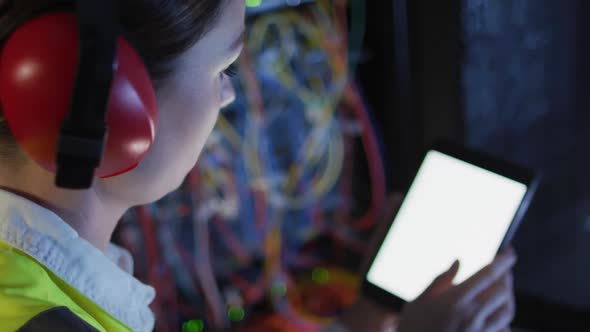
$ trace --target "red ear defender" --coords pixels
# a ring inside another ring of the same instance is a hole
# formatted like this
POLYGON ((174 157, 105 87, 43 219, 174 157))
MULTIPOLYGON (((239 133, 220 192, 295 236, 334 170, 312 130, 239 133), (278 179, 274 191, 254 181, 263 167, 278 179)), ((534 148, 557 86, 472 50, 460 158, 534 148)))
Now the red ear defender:
MULTIPOLYGON (((48 171, 56 172, 56 150, 60 129, 63 121, 70 109, 77 70, 80 39, 76 14, 71 13, 56 13, 39 17, 18 28, 5 43, 0 58, 0 98, 3 114, 9 127, 21 148, 36 162, 48 171)), ((95 174, 102 178, 118 175, 134 169, 149 150, 154 140, 157 123, 157 105, 155 93, 148 73, 141 59, 125 39, 119 37, 117 54, 107 114, 107 137, 102 161, 95 174)))

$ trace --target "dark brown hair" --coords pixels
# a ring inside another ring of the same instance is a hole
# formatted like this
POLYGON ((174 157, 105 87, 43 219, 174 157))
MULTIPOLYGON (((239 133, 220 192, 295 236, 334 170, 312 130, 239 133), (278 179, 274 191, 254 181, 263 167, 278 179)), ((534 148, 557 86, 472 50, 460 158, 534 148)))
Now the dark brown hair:
MULTIPOLYGON (((208 32, 217 19, 225 2, 221 0, 118 0, 121 22, 124 35, 135 48, 143 60, 150 74, 156 90, 161 86, 174 71, 176 62, 182 54, 200 40, 202 36, 208 32)), ((42 13, 62 8, 73 8, 73 2, 69 0, 0 0, 0 47, 13 30, 26 21, 42 13)), ((11 133, 3 119, 0 104, 0 156, 3 160, 14 158, 18 148, 11 133)))

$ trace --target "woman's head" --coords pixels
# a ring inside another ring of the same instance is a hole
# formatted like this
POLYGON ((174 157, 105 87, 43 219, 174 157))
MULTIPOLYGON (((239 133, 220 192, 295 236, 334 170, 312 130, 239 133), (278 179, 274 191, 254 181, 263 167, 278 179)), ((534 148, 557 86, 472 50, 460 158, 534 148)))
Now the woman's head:
MULTIPOLYGON (((152 77, 158 98, 159 114, 159 124, 153 146, 137 169, 120 176, 95 181, 95 185, 112 198, 133 205, 154 201, 177 187, 196 162, 208 136, 213 128, 220 108, 230 103, 234 96, 229 79, 224 72, 239 55, 242 45, 241 37, 244 29, 245 4, 243 0, 120 0, 119 3, 124 34, 142 58, 152 77)), ((0 15, 0 32, 10 30, 12 25, 18 25, 20 18, 32 16, 40 10, 71 3, 63 0, 14 0, 0 15)), ((13 171, 37 169, 32 163, 16 146, 0 115, 0 162, 14 164, 13 171)))

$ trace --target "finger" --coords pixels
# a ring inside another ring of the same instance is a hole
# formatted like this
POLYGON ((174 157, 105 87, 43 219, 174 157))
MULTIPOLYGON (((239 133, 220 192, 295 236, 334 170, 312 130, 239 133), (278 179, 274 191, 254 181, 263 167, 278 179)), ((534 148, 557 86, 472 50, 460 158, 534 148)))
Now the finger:
POLYGON ((486 332, 490 331, 494 331, 500 326, 504 325, 505 327, 499 330, 505 332, 510 332, 510 324, 514 319, 516 312, 516 302, 514 296, 514 280, 511 272, 507 277, 508 281, 508 287, 511 293, 509 301, 502 307, 489 317, 486 323, 486 328, 490 328, 486 332))
POLYGON ((511 292, 509 300, 507 307, 509 313, 511 317, 511 321, 513 321, 515 317, 516 313, 516 301, 514 291, 513 281, 513 277, 511 273, 509 277, 510 285, 510 290, 511 292))
POLYGON ((466 330, 471 331, 479 331, 484 326, 486 321, 495 313, 502 308, 510 304, 512 297, 512 292, 510 287, 509 274, 495 283, 479 295, 476 299, 475 303, 467 305, 468 307, 473 308, 466 330))
POLYGON ((509 300, 507 304, 507 308, 513 319, 515 317, 516 309, 516 301, 514 291, 514 282, 513 275, 514 274, 510 273, 506 276, 507 280, 507 289, 509 292, 509 300))
POLYGON ((516 311, 516 302, 514 290, 514 282, 513 275, 511 272, 508 276, 508 283, 509 281, 508 287, 510 291, 510 295, 509 308, 511 312, 513 318, 514 318, 516 311))
POLYGON ((512 268, 516 262, 516 256, 512 251, 499 256, 490 264, 470 278, 458 286, 457 286, 455 291, 459 293, 459 296, 466 302, 470 302, 480 293, 491 286, 495 282, 508 272, 512 268))
MULTIPOLYGON (((485 290, 481 293, 475 298, 475 304, 480 305, 482 309, 486 306, 493 304, 490 302, 494 301, 497 296, 501 294, 505 295, 507 301, 512 300, 513 296, 512 281, 512 273, 507 273, 504 277, 495 282, 492 286, 485 290)), ((491 314, 497 310, 499 306, 503 305, 503 303, 499 303, 495 308, 490 309, 491 311, 487 313, 486 317, 491 314)))
POLYGON ((505 305, 488 318, 483 329, 480 331, 485 332, 497 332, 505 330, 510 328, 510 325, 514 318, 513 310, 510 305, 505 305))
POLYGON ((452 282, 456 276, 458 272, 461 263, 457 260, 453 262, 453 263, 449 269, 438 276, 426 290, 422 295, 426 297, 436 295, 452 286, 452 282))

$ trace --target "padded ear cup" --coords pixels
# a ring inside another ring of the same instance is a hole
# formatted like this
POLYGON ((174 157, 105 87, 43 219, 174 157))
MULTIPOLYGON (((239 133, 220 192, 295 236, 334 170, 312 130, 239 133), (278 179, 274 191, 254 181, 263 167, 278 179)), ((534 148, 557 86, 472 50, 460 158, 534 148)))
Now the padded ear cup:
MULTIPOLYGON (((0 100, 4 117, 17 142, 27 155, 41 166, 51 172, 56 171, 56 149, 62 122, 69 111, 77 72, 79 47, 79 29, 76 15, 72 13, 52 13, 32 20, 19 27, 7 40, 0 56, 0 100)), ((121 174, 134 169, 149 150, 154 140, 157 123, 157 104, 155 92, 147 70, 138 55, 125 39, 119 37, 117 55, 114 67, 114 74, 107 114, 107 137, 102 162, 95 174, 99 177, 109 177, 121 174)))

